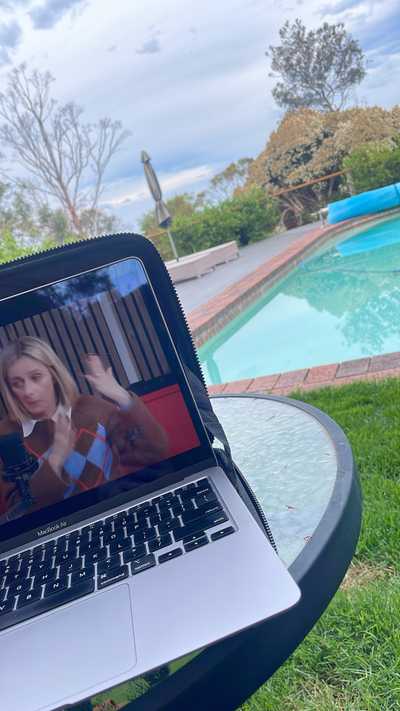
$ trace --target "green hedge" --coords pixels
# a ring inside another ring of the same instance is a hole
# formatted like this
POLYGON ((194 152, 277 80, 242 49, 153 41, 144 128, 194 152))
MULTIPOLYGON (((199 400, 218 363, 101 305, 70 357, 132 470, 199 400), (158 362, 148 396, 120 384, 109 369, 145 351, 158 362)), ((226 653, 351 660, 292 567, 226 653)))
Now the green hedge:
POLYGON ((383 144, 366 144, 355 150, 348 156, 344 159, 343 166, 350 174, 350 184, 353 190, 356 194, 386 186, 400 181, 400 141, 399 139, 394 147, 383 144))
MULTIPOLYGON (((170 228, 179 256, 197 252, 235 239, 241 246, 263 239, 271 233, 279 221, 280 215, 277 203, 267 196, 263 188, 255 187, 215 206, 208 206, 190 216, 180 216, 175 218, 170 228)), ((164 258, 168 260, 172 258, 167 235, 153 240, 164 258)))

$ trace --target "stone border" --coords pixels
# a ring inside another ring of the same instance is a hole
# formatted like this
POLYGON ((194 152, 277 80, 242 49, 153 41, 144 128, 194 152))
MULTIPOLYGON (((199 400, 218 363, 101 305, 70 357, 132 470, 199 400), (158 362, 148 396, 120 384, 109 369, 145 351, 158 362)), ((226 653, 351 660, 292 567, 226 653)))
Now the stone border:
MULTIPOLYGON (((314 251, 336 233, 346 231, 362 224, 377 221, 377 214, 367 217, 346 221, 332 226, 318 227, 297 241, 282 253, 266 261, 257 269, 230 286, 208 302, 194 309, 187 317, 189 325, 195 343, 198 348, 213 336, 220 332, 225 325, 265 292, 266 287, 270 287, 289 272, 306 257, 314 251)), ((385 212, 384 217, 388 218, 399 210, 385 212)))
POLYGON ((296 390, 305 391, 328 386, 338 386, 358 381, 365 381, 380 380, 392 377, 400 377, 400 351, 394 353, 376 356, 298 370, 236 381, 219 385, 208 386, 209 394, 260 393, 267 393, 275 395, 287 395, 296 390))

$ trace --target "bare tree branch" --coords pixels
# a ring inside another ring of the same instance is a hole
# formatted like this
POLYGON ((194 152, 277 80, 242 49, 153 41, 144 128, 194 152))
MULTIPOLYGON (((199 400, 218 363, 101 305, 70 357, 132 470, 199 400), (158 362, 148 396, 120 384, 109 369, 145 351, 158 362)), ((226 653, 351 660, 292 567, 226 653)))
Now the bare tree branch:
MULTIPOLYGON (((8 159, 21 166, 30 178, 24 181, 25 188, 31 191, 32 196, 45 195, 58 202, 65 211, 75 231, 80 233, 82 228, 80 212, 85 209, 96 215, 106 170, 111 160, 129 134, 119 121, 103 118, 96 124, 82 122, 82 109, 72 101, 60 106, 51 96, 51 87, 54 80, 50 73, 35 70, 29 74, 26 65, 22 64, 10 72, 6 90, 0 94, 0 141, 5 149, 8 159)), ((7 175, 8 179, 18 184, 19 178, 7 175)))

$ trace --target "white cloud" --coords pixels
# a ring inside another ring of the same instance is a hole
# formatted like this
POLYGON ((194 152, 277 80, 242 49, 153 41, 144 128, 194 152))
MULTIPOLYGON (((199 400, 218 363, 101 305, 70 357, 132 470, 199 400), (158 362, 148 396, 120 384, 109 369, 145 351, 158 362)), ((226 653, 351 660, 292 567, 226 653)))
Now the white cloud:
MULTIPOLYGON (((208 179, 213 175, 214 171, 212 167, 204 165, 184 170, 171 174, 160 173, 158 177, 163 193, 163 198, 168 197, 169 193, 177 191, 182 192, 188 191, 195 185, 201 181, 208 179)), ((144 178, 132 189, 127 191, 126 186, 127 180, 122 183, 111 183, 107 185, 107 194, 103 198, 103 205, 110 207, 118 207, 132 203, 141 202, 148 198, 149 192, 145 178, 144 178)))

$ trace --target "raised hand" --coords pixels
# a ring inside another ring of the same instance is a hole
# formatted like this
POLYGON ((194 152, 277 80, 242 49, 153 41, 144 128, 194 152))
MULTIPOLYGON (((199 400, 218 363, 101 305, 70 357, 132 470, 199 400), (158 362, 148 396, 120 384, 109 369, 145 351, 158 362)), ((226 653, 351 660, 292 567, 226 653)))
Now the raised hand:
POLYGON ((118 383, 114 377, 111 366, 106 369, 98 355, 92 354, 86 356, 86 364, 88 371, 84 374, 86 378, 100 394, 108 398, 121 405, 129 405, 130 399, 128 394, 118 383))

